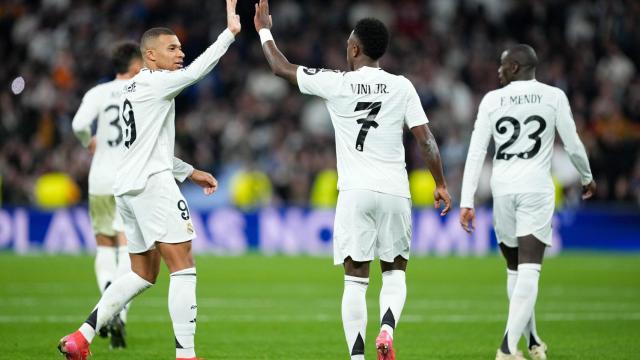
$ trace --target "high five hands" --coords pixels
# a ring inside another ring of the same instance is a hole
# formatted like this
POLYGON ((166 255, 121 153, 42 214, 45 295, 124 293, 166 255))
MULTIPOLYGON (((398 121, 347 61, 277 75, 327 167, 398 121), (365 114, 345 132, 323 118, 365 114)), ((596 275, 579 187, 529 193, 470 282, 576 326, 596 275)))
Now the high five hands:
POLYGON ((267 0, 261 0, 255 4, 255 9, 254 24, 257 32, 258 31, 264 28, 271 29, 272 25, 272 19, 269 13, 269 5, 267 0))
POLYGON ((236 8, 237 0, 226 0, 227 22, 227 28, 232 32, 234 36, 238 34, 241 30, 241 26, 240 19, 239 15, 236 14, 236 8))

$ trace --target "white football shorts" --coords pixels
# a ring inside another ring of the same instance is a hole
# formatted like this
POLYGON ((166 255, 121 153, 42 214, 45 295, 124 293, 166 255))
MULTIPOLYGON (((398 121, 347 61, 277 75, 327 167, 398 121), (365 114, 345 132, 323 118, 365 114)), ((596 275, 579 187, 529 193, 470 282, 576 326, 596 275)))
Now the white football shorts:
POLYGON ((517 237, 532 235, 548 246, 552 246, 552 220, 555 204, 555 197, 553 193, 522 193, 518 194, 511 194, 494 197, 493 206, 493 214, 494 226, 498 242, 510 247, 518 247, 517 237))
POLYGON ((397 255, 409 260, 412 231, 411 200, 403 197, 367 190, 354 190, 339 191, 335 217, 333 238, 334 256, 334 265, 342 264, 347 257, 351 257, 354 261, 361 262, 372 261, 376 256, 382 261, 393 262, 397 255))
POLYGON ((155 242, 170 243, 179 243, 192 240, 196 235, 186 201, 180 191, 170 170, 151 175, 148 179, 145 188, 139 191, 133 191, 120 196, 116 196, 116 203, 123 220, 125 233, 128 241, 128 248, 130 253, 141 253, 154 248, 155 242))
POLYGON ((112 226, 115 231, 119 233, 124 231, 124 225, 121 214, 118 210, 117 206, 116 205, 115 213, 113 221, 112 226))

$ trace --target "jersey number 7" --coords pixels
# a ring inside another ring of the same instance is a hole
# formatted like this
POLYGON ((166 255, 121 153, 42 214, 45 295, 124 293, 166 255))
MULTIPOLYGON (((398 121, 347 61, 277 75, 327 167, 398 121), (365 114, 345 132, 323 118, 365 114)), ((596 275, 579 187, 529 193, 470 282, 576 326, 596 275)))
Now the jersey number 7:
POLYGON ((381 102, 358 102, 354 111, 370 110, 366 118, 357 119, 357 124, 362 124, 361 128, 356 141, 356 150, 362 152, 363 150, 364 142, 367 135, 370 127, 376 128, 380 125, 374 120, 381 108, 381 102))

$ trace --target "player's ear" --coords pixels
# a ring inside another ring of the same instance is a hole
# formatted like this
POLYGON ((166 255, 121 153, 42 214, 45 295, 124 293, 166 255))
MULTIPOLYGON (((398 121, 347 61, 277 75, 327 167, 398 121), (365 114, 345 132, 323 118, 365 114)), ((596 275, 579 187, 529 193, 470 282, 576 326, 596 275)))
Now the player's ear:
POLYGON ((151 49, 146 49, 145 52, 146 58, 147 58, 152 61, 155 62, 156 58, 153 50, 151 49))
POLYGON ((361 53, 361 50, 359 44, 356 42, 355 41, 352 45, 350 52, 351 50, 352 52, 352 57, 354 58, 358 57, 361 53))
POLYGON ((513 62, 511 66, 511 69, 513 74, 517 74, 521 68, 520 64, 516 62, 513 62))

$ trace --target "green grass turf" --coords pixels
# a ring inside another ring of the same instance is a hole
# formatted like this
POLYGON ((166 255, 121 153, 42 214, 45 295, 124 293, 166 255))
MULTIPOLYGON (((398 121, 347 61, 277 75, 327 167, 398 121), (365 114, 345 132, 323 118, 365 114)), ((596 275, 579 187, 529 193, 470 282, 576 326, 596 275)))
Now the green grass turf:
MULTIPOLYGON (((239 257, 198 256, 198 330, 196 340, 199 355, 209 359, 348 359, 340 317, 340 301, 342 290, 342 269, 331 265, 331 259, 307 257, 268 257, 248 255, 239 257)), ((550 359, 640 359, 640 255, 605 255, 573 253, 546 260, 543 269, 537 308, 538 328, 542 337, 550 345, 550 359)), ((504 329, 506 316, 505 272, 502 260, 496 256, 484 258, 415 258, 410 262, 408 274, 408 298, 395 338, 398 359, 493 359, 504 329)), ((2 253, 0 260, 0 359, 60 359, 55 346, 60 337, 76 329, 85 318, 98 298, 93 271, 93 259, 89 256, 16 256, 2 253)), ((168 277, 164 268, 156 285, 134 301, 127 326, 129 347, 126 351, 110 351, 106 339, 95 338, 92 359, 171 359, 174 354, 172 330, 166 303, 168 277)), ((376 265, 368 291, 369 321, 367 336, 367 359, 375 359, 373 342, 377 333, 380 272, 376 265)))

